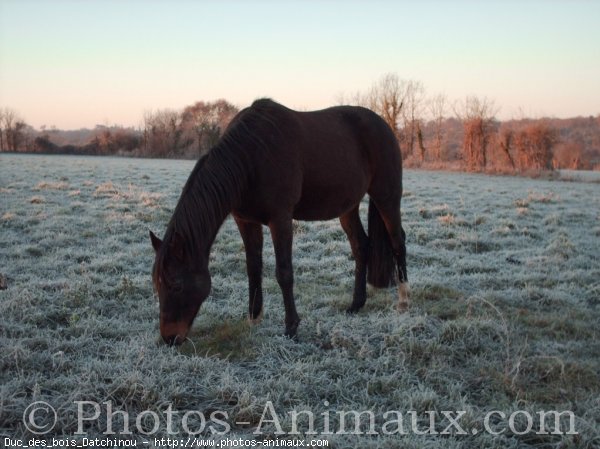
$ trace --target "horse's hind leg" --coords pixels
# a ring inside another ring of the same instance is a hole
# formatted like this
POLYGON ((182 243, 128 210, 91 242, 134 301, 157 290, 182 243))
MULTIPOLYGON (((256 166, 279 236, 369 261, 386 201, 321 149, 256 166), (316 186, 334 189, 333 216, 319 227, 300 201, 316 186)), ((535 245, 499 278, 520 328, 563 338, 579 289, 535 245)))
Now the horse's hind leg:
POLYGON ((292 246, 293 234, 292 221, 291 217, 285 217, 270 221, 269 226, 273 242, 276 261, 276 277, 279 285, 282 291, 285 311, 285 335, 292 338, 295 338, 300 319, 296 310, 293 292, 293 287, 294 279, 292 261, 292 246))
POLYGON ((248 222, 234 217, 243 240, 246 254, 246 261, 249 289, 249 320, 253 323, 259 323, 262 317, 263 300, 262 285, 262 264, 263 236, 262 227, 260 224, 248 222))
POLYGON ((398 310, 403 311, 409 308, 410 302, 408 291, 408 281, 406 263, 406 246, 405 242, 406 236, 401 224, 400 205, 400 197, 391 201, 387 201, 379 202, 375 200, 375 203, 384 223, 390 239, 396 262, 398 281, 398 293, 399 299, 398 306, 398 310))
POLYGON ((340 222, 349 240, 355 261, 355 281, 352 305, 347 309, 347 313, 354 313, 361 309, 364 305, 366 300, 366 281, 367 263, 368 237, 360 220, 359 213, 359 205, 353 209, 340 217, 340 222))

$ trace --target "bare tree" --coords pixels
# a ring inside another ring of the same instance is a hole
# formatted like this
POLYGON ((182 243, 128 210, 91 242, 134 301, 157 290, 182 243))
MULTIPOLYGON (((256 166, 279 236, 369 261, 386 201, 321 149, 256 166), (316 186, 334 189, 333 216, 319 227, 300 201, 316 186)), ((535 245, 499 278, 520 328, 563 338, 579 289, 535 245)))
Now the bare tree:
POLYGON ((425 161, 425 157, 426 149, 424 145, 424 139, 421 125, 421 121, 419 120, 416 124, 417 141, 419 150, 419 156, 421 163, 425 161))
POLYGON ((584 163, 584 145, 580 142, 572 141, 557 145, 553 152, 553 157, 552 164, 554 169, 573 169, 575 170, 585 168, 584 163))
POLYGON ((428 107, 429 105, 429 110, 434 126, 434 142, 433 146, 434 150, 434 159, 441 161, 442 159, 442 148, 444 136, 444 129, 443 124, 445 117, 447 106, 447 97, 443 94, 437 94, 429 100, 428 107))
POLYGON ((516 165, 514 159, 512 155, 513 149, 514 135, 514 131, 510 128, 504 125, 499 132, 498 140, 499 146, 502 151, 502 153, 506 156, 511 168, 514 170, 516 169, 516 165))
POLYGON ((400 79, 396 73, 388 73, 383 76, 364 94, 358 93, 348 96, 341 94, 337 97, 338 104, 356 104, 369 108, 380 115, 395 133, 401 145, 405 156, 413 154, 415 146, 418 145, 420 152, 420 159, 424 161, 425 151, 422 122, 425 108, 425 89, 420 81, 400 79))
POLYGON ((336 104, 341 105, 355 105, 359 106, 370 107, 369 103, 368 96, 364 94, 359 91, 351 94, 341 92, 336 95, 335 100, 336 104))
POLYGON ((23 119, 13 109, 7 108, 2 108, 0 111, 0 151, 18 151, 20 148, 24 138, 23 133, 27 126, 23 119))
POLYGON ((166 157, 178 154, 179 146, 178 146, 181 135, 181 114, 173 110, 166 109, 153 112, 146 112, 144 115, 144 138, 146 150, 150 154, 161 157, 166 157))
POLYGON ((552 150, 554 146, 558 141, 558 136, 557 131, 543 121, 538 120, 526 126, 515 135, 515 146, 519 155, 520 163, 521 168, 536 169, 552 169, 552 161, 553 157, 552 150))
POLYGON ((153 114, 150 110, 145 110, 143 114, 143 121, 141 126, 142 130, 142 154, 146 156, 151 155, 151 150, 150 146, 151 142, 151 126, 153 118, 153 114))
POLYGON ((13 129, 10 135, 11 150, 15 152, 19 151, 25 140, 24 130, 26 129, 27 125, 22 119, 18 119, 14 124, 13 129))
POLYGON ((399 129, 400 125, 401 113, 406 94, 406 81, 400 79, 395 73, 388 73, 372 86, 362 100, 362 104, 376 112, 385 120, 398 137, 400 137, 399 129))
POLYGON ((212 102, 199 102, 185 108, 182 114, 182 125, 183 138, 187 145, 193 147, 192 152, 198 155, 202 155, 215 145, 231 120, 238 111, 236 107, 223 99, 212 102))
POLYGON ((422 132, 421 130, 422 126, 423 107, 425 103, 425 91, 421 81, 408 80, 403 82, 404 88, 404 96, 403 100, 404 106, 402 109, 402 116, 404 124, 402 131, 405 150, 407 155, 414 154, 415 142, 419 145, 421 162, 425 156, 425 149, 423 145, 422 132))
POLYGON ((474 96, 469 96, 462 102, 458 102, 455 106, 455 113, 463 123, 464 132, 463 147, 463 157, 467 170, 480 170, 485 168, 487 164, 487 150, 492 137, 495 131, 496 125, 494 118, 497 112, 497 109, 493 101, 485 97, 481 98, 474 96))

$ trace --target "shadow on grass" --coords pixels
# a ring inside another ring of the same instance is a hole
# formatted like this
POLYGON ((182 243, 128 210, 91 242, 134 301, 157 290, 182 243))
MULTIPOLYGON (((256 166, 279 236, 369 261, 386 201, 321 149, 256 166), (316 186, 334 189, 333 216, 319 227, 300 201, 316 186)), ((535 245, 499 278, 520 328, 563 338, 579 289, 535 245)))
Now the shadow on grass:
POLYGON ((215 356, 222 359, 237 360, 250 360, 255 358, 256 354, 257 337, 252 325, 246 319, 242 319, 232 320, 228 319, 220 323, 210 322, 202 323, 200 327, 194 328, 186 341, 179 350, 181 354, 187 355, 210 356, 215 356))

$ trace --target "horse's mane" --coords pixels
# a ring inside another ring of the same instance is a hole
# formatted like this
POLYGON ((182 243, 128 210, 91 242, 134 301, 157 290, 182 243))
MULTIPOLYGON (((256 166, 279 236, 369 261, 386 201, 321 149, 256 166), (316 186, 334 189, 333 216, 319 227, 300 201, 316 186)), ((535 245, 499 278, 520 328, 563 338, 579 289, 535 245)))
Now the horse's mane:
POLYGON ((264 102, 265 107, 269 100, 259 100, 250 107, 242 111, 234 118, 217 144, 205 155, 198 160, 185 185, 165 234, 164 243, 168 245, 177 234, 184 242, 184 253, 187 258, 194 258, 199 251, 208 251, 220 226, 235 204, 240 198, 243 190, 251 180, 254 170, 252 161, 266 154, 267 145, 260 135, 266 124, 270 128, 275 123, 270 120, 268 112, 258 102, 264 102))

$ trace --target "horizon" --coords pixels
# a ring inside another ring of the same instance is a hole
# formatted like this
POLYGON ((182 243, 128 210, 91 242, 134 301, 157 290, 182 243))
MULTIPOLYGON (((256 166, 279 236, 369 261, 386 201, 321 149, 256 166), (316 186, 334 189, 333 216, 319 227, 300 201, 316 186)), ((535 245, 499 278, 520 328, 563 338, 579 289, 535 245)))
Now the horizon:
POLYGON ((11 107, 33 128, 90 129, 98 125, 138 127, 146 110, 180 109, 197 101, 213 101, 221 97, 241 108, 264 96, 296 109, 317 109, 335 104, 338 96, 366 90, 386 72, 422 82, 429 97, 443 92, 451 102, 473 95, 490 98, 500 109, 498 119, 549 117, 564 118, 600 115, 600 30, 596 25, 600 14, 600 3, 584 1, 569 2, 543 1, 477 3, 470 1, 447 3, 429 1, 421 3, 376 1, 371 3, 330 1, 323 2, 269 1, 194 2, 88 1, 0 0, 0 107, 11 107))

